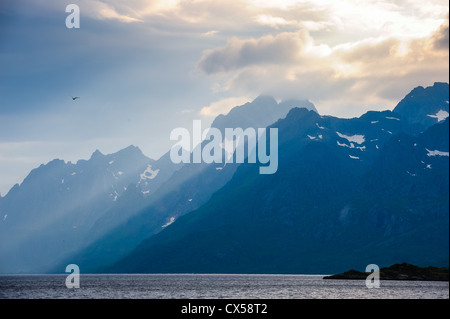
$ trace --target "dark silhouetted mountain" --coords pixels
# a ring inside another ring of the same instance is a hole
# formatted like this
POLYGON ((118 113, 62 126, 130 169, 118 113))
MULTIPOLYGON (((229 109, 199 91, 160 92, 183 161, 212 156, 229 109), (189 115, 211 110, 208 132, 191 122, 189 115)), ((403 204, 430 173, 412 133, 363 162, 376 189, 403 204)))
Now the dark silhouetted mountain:
MULTIPOLYGON (((373 263, 383 266, 405 262, 423 266, 448 266, 449 242, 449 119, 440 121, 424 130, 425 121, 406 119, 397 112, 369 112, 359 118, 349 119, 321 116, 314 112, 303 109, 292 109, 286 117, 271 126, 279 129, 279 169, 275 175, 259 175, 258 165, 241 164, 230 181, 199 208, 179 218, 164 230, 142 242, 134 252, 112 266, 98 270, 111 272, 192 273, 336 273, 351 268, 359 269, 373 263)), ((400 109, 403 114, 412 114, 418 111, 414 106, 411 112, 400 109)), ((431 111, 425 110, 426 102, 421 110, 426 118, 431 111)), ((411 100, 411 105, 420 105, 411 100)))
MULTIPOLYGON (((159 232, 181 216, 198 208, 208 200, 213 193, 225 185, 232 177, 239 164, 233 163, 225 163, 226 153, 223 149, 223 164, 197 164, 185 165, 174 174, 147 200, 145 208, 128 220, 85 249, 81 249, 79 253, 71 256, 55 269, 56 271, 69 262, 74 262, 90 272, 113 263, 129 253, 143 240, 154 234, 159 232)), ((316 111, 314 105, 307 101, 290 101, 278 103, 272 98, 262 96, 249 103, 234 108, 226 115, 219 115, 214 121, 212 126, 224 132, 225 128, 263 128, 284 117, 295 106, 307 108, 316 111)), ((115 212, 106 214, 106 217, 120 213, 120 209, 115 206, 115 212)), ((123 209, 127 209, 126 205, 123 209)))
MULTIPOLYGON (((0 272, 41 271, 63 272, 68 263, 78 264, 83 272, 112 272, 285 273, 338 273, 350 268, 360 269, 372 263, 382 266, 406 262, 422 266, 448 266, 449 208, 448 84, 436 83, 432 88, 415 88, 393 111, 369 112, 359 118, 347 119, 319 115, 312 104, 306 101, 290 101, 278 103, 272 98, 263 96, 216 118, 212 125, 223 132, 226 127, 278 127, 279 149, 278 173, 271 175, 259 175, 259 164, 197 164, 173 165, 167 152, 158 162, 148 159, 134 146, 109 156, 96 151, 89 160, 74 164, 56 160, 33 170, 20 186, 16 184, 0 202, 0 241, 7 244, 0 247, 0 272)), ((228 155, 223 149, 222 159, 228 155)))
POLYGON ((449 114, 449 84, 436 82, 433 86, 425 88, 421 86, 417 87, 406 96, 396 107, 394 111, 410 122, 413 123, 419 123, 425 127, 428 127, 446 119, 449 114))

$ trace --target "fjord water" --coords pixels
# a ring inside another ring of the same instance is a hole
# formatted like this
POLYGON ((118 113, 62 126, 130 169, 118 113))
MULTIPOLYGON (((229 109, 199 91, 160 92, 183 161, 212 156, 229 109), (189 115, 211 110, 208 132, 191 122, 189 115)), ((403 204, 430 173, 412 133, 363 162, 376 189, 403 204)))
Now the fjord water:
POLYGON ((68 289, 65 285, 66 275, 0 275, 0 299, 7 299, 129 299, 251 299, 449 299, 449 282, 411 281, 382 281, 379 289, 367 289, 364 280, 323 280, 323 275, 209 275, 187 274, 154 274, 136 275, 80 275, 80 289, 68 289))

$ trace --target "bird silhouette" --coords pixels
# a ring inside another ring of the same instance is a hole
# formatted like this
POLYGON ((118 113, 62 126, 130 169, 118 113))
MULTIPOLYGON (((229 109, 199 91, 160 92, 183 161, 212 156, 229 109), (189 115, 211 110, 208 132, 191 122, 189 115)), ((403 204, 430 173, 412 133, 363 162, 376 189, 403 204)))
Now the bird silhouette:
POLYGON ((79 97, 72 97, 72 100, 75 101, 75 100, 81 98, 79 97))

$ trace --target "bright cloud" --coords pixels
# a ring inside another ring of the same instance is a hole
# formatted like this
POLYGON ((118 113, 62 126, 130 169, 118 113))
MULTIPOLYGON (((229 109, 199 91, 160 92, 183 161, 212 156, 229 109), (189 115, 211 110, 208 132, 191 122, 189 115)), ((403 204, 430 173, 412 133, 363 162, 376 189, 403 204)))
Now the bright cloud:
POLYGON ((274 36, 270 35, 264 36, 258 39, 252 39, 242 40, 237 38, 233 38, 229 40, 226 46, 205 52, 199 66, 203 70, 207 73, 213 73, 232 70, 242 68, 249 65, 274 64, 288 63, 297 60, 300 55, 309 45, 312 41, 307 32, 302 31, 291 33, 281 33, 274 36))
POLYGON ((282 26, 296 25, 299 26, 299 23, 296 21, 289 20, 291 21, 289 21, 285 19, 280 17, 276 17, 268 15, 260 15, 256 17, 256 22, 264 25, 268 25, 273 27, 277 29, 282 26))
POLYGON ((242 39, 232 38, 225 46, 205 51, 199 63, 199 68, 209 75, 220 74, 223 80, 227 75, 225 88, 235 94, 257 94, 261 92, 283 97, 307 98, 316 102, 322 113, 327 114, 333 113, 342 116, 355 116, 363 113, 361 108, 381 106, 385 109, 390 106, 409 90, 415 86, 431 84, 435 81, 448 81, 448 21, 424 38, 404 39, 385 34, 352 42, 347 42, 333 46, 326 44, 317 44, 310 33, 305 30, 267 35, 257 38, 242 39), (359 104, 359 109, 349 110, 355 101, 359 104))
POLYGON ((200 35, 204 37, 209 37, 213 36, 219 32, 220 31, 214 30, 206 32, 205 32, 200 35))

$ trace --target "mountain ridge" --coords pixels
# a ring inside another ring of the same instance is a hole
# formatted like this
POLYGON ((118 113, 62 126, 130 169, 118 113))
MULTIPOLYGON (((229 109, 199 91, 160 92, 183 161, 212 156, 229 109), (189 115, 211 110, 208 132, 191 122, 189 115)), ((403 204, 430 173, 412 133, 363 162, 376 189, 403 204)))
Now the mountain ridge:
MULTIPOLYGON (((380 247, 408 247, 408 240, 417 241, 418 236, 436 244, 437 253, 434 263, 448 262, 448 254, 442 253, 448 233, 441 227, 448 224, 448 196, 435 196, 432 192, 443 194, 448 190, 448 159, 448 139, 442 138, 448 130, 448 118, 428 116, 448 105, 448 84, 437 83, 433 88, 415 89, 403 99, 393 111, 369 111, 358 118, 346 119, 320 115, 310 101, 289 101, 277 103, 275 99, 263 96, 216 118, 212 125, 220 129, 231 126, 279 128, 279 171, 273 176, 259 176, 257 165, 247 164, 173 165, 168 152, 156 161, 148 158, 133 144, 115 153, 104 155, 97 149, 88 160, 80 160, 75 164, 56 159, 31 171, 22 184, 15 185, 0 201, 0 241, 10 243, 22 240, 18 236, 30 228, 35 239, 9 248, 0 248, 0 271, 42 271, 59 272, 69 263, 77 263, 86 271, 199 272, 203 271, 236 272, 246 271, 276 273, 280 271, 290 273, 348 269, 348 262, 359 266, 371 256, 366 250, 380 252, 380 247), (288 250, 297 251, 322 264, 329 264, 331 259, 318 253, 321 249, 335 257, 335 269, 304 264, 295 254, 289 257, 288 250), (361 260, 342 260, 336 252, 347 245, 361 256, 361 260), (40 228, 30 219, 41 223, 47 209, 58 220, 40 228), (72 205, 77 208, 66 212, 71 196, 79 200, 72 205), (254 116, 259 104, 271 111, 254 116), (287 265, 275 264, 273 260, 279 253, 287 265), (87 177, 72 185, 72 180, 82 175, 82 169, 87 177), (432 101, 440 101, 431 106, 425 98, 436 93, 432 101), (364 243, 355 245, 348 233, 364 243), (46 181, 30 186, 41 175, 46 181), (354 228, 358 223, 367 228, 364 232, 354 228), (292 244, 292 237, 303 243, 299 246, 292 244), (41 262, 34 269, 30 267, 36 260, 41 262), (431 217, 426 223, 424 212, 428 212, 431 217), (206 253, 193 252, 193 246, 206 253), (28 223, 16 224, 23 217, 28 223), (159 262, 147 267, 155 258, 159 262), (17 259, 19 246, 22 260, 17 259), (62 203, 49 200, 52 196, 62 203), (414 112, 405 112, 408 106, 414 112), (56 235, 50 229, 59 229, 56 235), (43 250, 44 257, 36 253, 43 250), (173 253, 170 257, 164 249, 173 253), (14 222, 15 226, 4 228, 14 222)), ((418 241, 419 253, 414 263, 427 256, 427 244, 418 241)), ((394 258, 390 252, 383 262, 390 262, 394 258)))
MULTIPOLYGON (((155 193, 148 203, 134 216, 128 220, 125 225, 106 235, 102 239, 71 257, 89 271, 95 271, 100 265, 105 266, 105 260, 112 263, 119 255, 136 246, 147 237, 162 230, 164 225, 170 224, 179 217, 197 208, 207 201, 214 192, 222 187, 233 175, 239 164, 233 163, 226 163, 221 163, 185 165, 164 184, 155 193)), ((222 130, 226 127, 252 127, 259 128, 285 117, 291 106, 287 104, 280 108, 278 103, 272 98, 264 97, 237 107, 226 115, 218 116, 219 121, 214 121, 212 126, 222 130), (268 113, 262 122, 253 118, 253 114, 250 110, 260 108, 272 109, 269 115, 268 113)), ((310 102, 301 102, 300 107, 311 107, 310 102)), ((226 155, 224 150, 222 155, 224 159, 226 155)))
POLYGON ((286 117, 270 126, 279 128, 280 147, 279 170, 274 176, 259 176, 253 165, 241 164, 231 180, 200 208, 180 218, 161 232, 142 242, 134 252, 114 265, 98 270, 108 272, 124 272, 265 273, 332 273, 355 265, 360 268, 371 263, 385 265, 397 262, 448 264, 448 172, 448 154, 448 141, 448 119, 425 126, 426 122, 416 125, 402 118, 398 113, 389 111, 366 114, 356 119, 341 119, 320 116, 302 109, 292 109, 286 117), (437 147, 439 152, 431 153, 427 148, 437 147))
MULTIPOLYGON (((53 260, 71 252, 77 247, 95 238, 89 230, 96 220, 113 207, 120 197, 127 194, 127 190, 130 184, 137 184, 142 178, 142 173, 159 162, 145 156, 138 147, 130 146, 115 153, 104 155, 98 150, 94 151, 88 160, 78 160, 76 164, 59 159, 55 159, 32 170, 21 184, 16 184, 1 201, 0 208, 3 219, 0 223, 0 239, 4 243, 0 248, 0 271, 5 272, 18 271, 29 272, 35 269, 44 271, 47 264, 51 264, 53 260), (42 252, 42 259, 37 252, 42 252)), ((117 216, 115 221, 110 224, 121 223, 127 216, 126 210, 117 216)), ((152 185, 141 184, 148 190, 152 185)))

